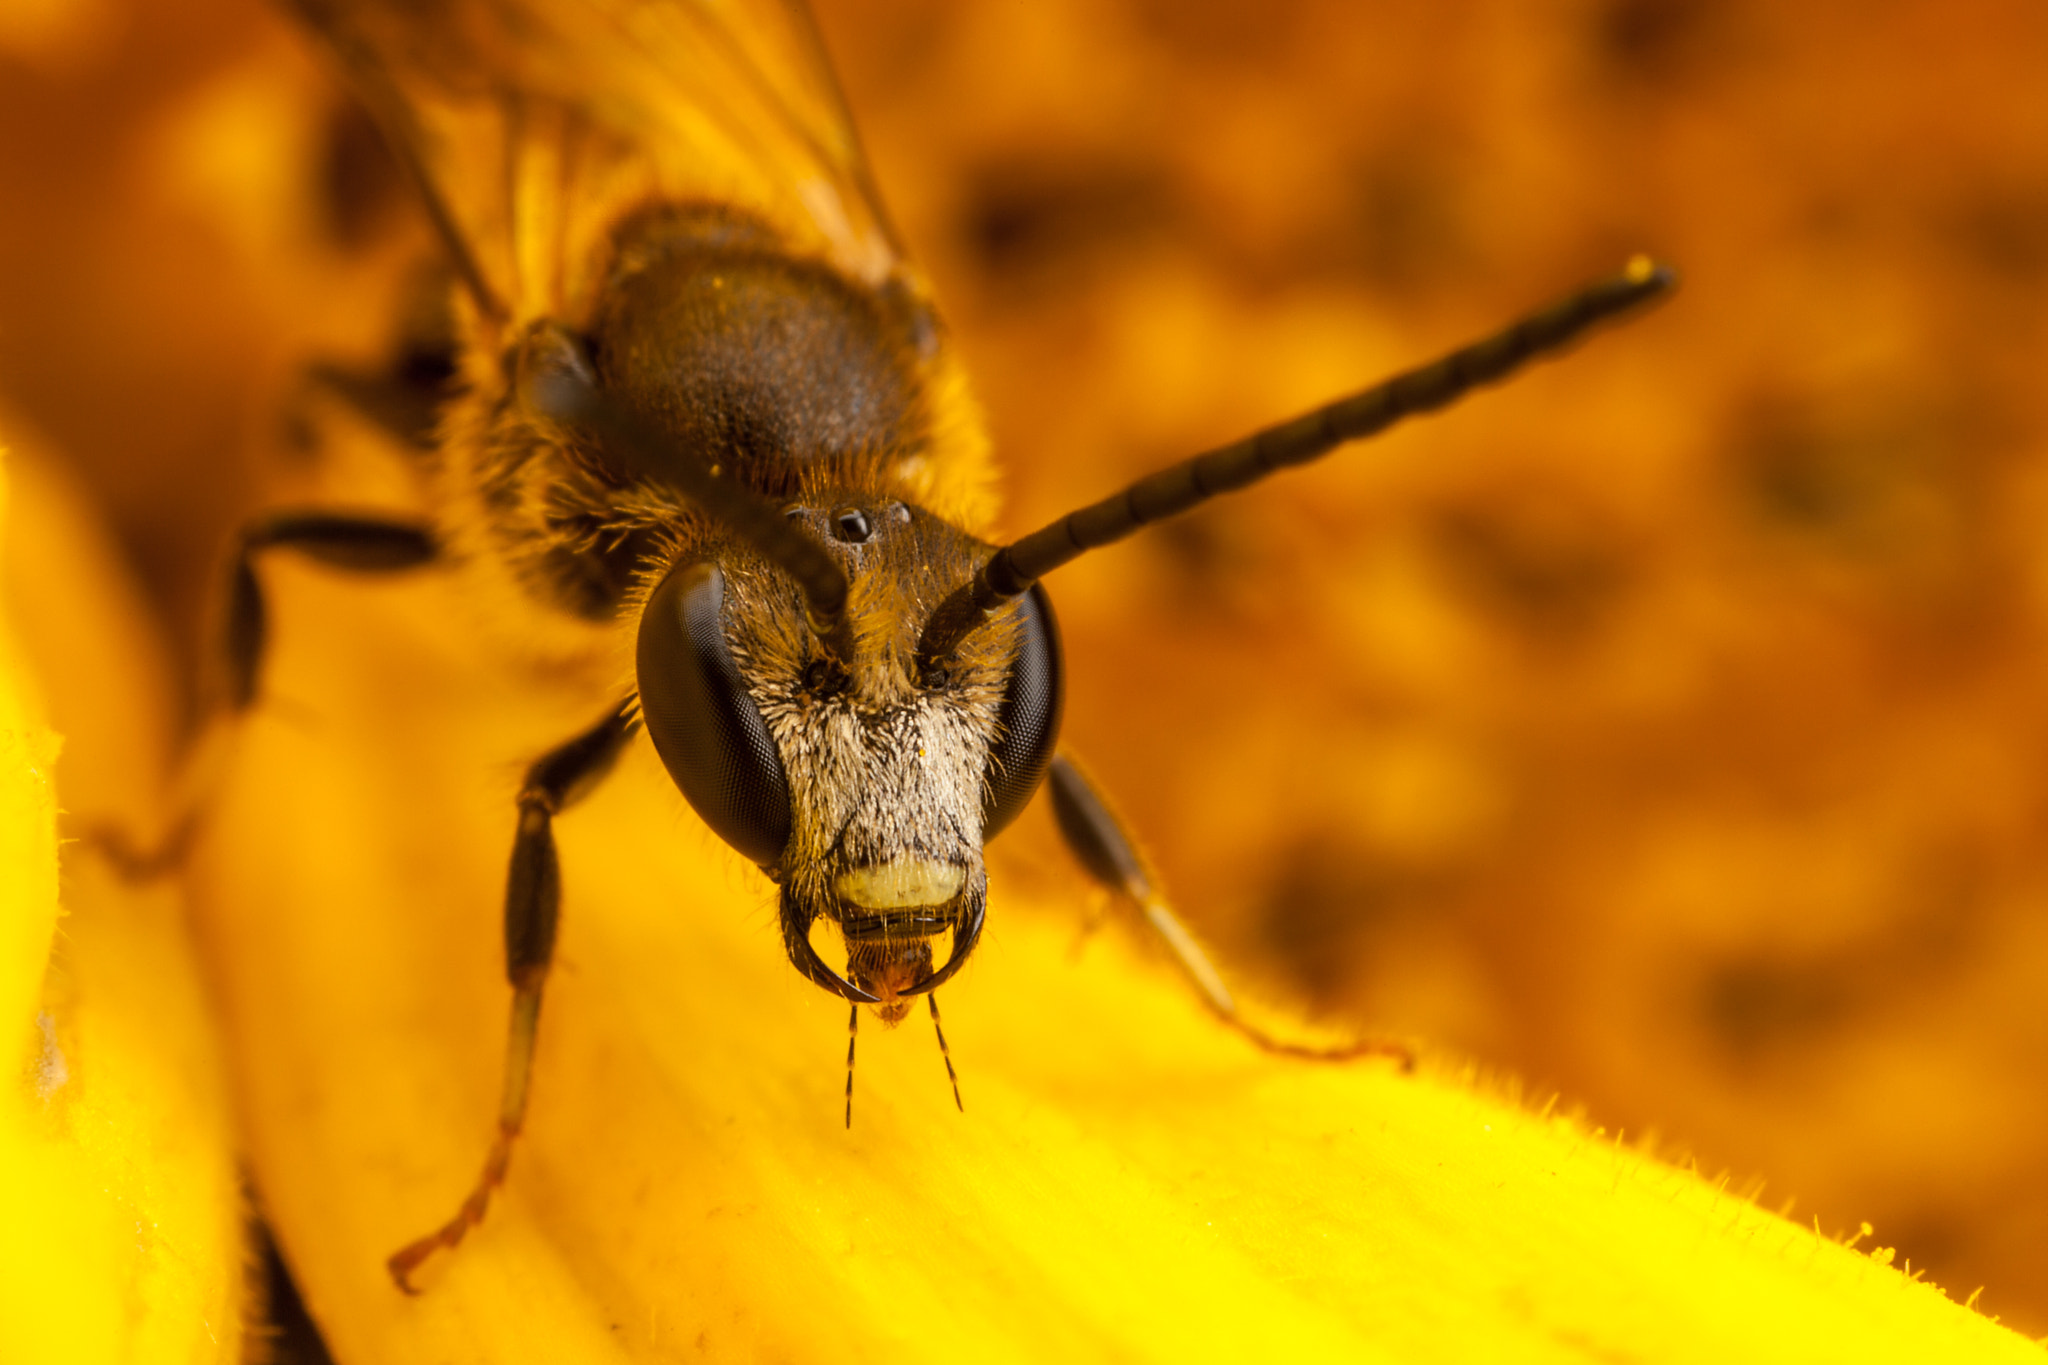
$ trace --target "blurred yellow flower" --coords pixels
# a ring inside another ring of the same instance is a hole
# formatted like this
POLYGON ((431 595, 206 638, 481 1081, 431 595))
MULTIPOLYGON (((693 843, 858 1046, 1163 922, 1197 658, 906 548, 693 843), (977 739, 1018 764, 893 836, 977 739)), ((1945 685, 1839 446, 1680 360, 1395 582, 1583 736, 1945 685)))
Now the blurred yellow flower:
POLYGON ((496 921, 522 761, 580 722, 569 693, 493 671, 461 626, 466 608, 440 578, 367 587, 280 562, 272 573, 280 635, 268 685, 193 871, 205 949, 221 984, 254 1184, 338 1361, 946 1358, 1872 1360, 2033 1358, 2033 1348, 1893 1268, 1554 1113, 1534 1114, 1455 1070, 1317 1066, 1265 1057, 1213 1023, 1168 971, 1111 933, 1075 961, 1071 910, 1024 868, 1051 840, 1020 826, 981 953, 944 1001, 967 1112, 955 1113, 935 1044, 921 1027, 864 1034, 851 1132, 840 1125, 842 1007, 785 966, 767 889, 693 821, 645 746, 559 824, 566 889, 563 937, 543 1024, 529 1127, 492 1217, 408 1300, 386 1278, 384 1257, 446 1216, 468 1185, 492 1127, 505 1006, 496 921))
MULTIPOLYGON (((1318 1068, 1262 1057, 1213 1025, 1164 970, 1112 936, 1073 960, 1071 907, 1029 866, 1050 842, 1025 827, 996 849, 998 896, 987 941, 945 1002, 968 1111, 956 1115, 933 1044, 920 1028, 865 1036, 852 1132, 839 1119, 841 1008, 784 967, 765 890, 702 832, 644 750, 560 826, 569 896, 528 1133, 492 1219, 408 1301, 384 1277, 383 1257, 445 1216, 472 1178, 493 1120, 506 993, 497 963, 498 911, 515 783, 524 760, 592 718, 542 682, 491 672, 442 583, 368 589, 276 565, 280 652, 192 872, 195 906, 244 1128, 233 1139, 176 893, 118 888, 88 856, 68 857, 59 948, 51 728, 66 736, 59 778, 72 811, 143 819, 162 747, 164 679, 136 617, 54 499, 12 521, 8 575, 44 698, 29 706, 18 668, 0 665, 0 1003, 16 1051, 0 1113, 0 1361, 233 1359, 242 1347, 237 1152, 338 1360, 352 1362, 868 1357, 1789 1360, 2035 1359, 2034 1348, 1911 1281, 1887 1246, 1847 1248, 1556 1114, 1534 1115, 1453 1069, 1318 1068)), ((119 300, 122 335, 156 338, 207 373, 244 374, 228 295, 174 254, 176 233, 136 231, 150 249, 92 255, 85 276, 119 300)), ((261 82, 183 110, 181 134, 235 133, 235 153, 261 153, 296 126, 267 111, 261 82)), ((173 159, 207 190, 284 186, 234 160, 173 159)), ((132 489, 220 478, 217 447, 191 439, 212 461, 145 481, 146 455, 104 485, 132 489)), ((1174 310, 1132 309, 1187 357, 1218 352, 1174 310)), ((1076 399, 1016 405, 1138 445, 1076 399)), ((294 318, 319 312, 267 275, 242 298, 294 318)), ((1099 449, 1060 430, 1036 447, 1087 466, 1099 449)), ((355 287, 327 259, 292 254, 306 275, 355 287)), ((1419 607, 1395 633, 1465 628, 1419 607)), ((79 367, 80 407, 105 407, 104 380, 79 367)), ((198 387, 175 367, 145 412, 198 387)), ((1195 405, 1163 384, 1150 400, 1176 412, 1195 405)), ((1728 328, 1746 357, 1769 328, 1728 328)), ((1455 764, 1422 776, 1463 793, 1455 764)), ((1414 658, 1466 657, 1437 639, 1414 658)), ((1332 595, 1353 580, 1317 565, 1332 595)))
POLYGON ((239 1359, 244 1335, 244 1262, 241 1207, 225 1081, 179 894, 169 883, 141 890, 120 884, 95 858, 66 855, 60 889, 52 771, 70 800, 133 813, 164 741, 156 674, 108 556, 55 489, 15 475, 20 498, 9 504, 0 485, 0 545, 5 550, 6 604, 36 662, 35 677, 19 662, 0 619, 0 1023, 8 1050, 0 1099, 0 1361, 79 1365, 239 1359), (124 766, 131 789, 125 797, 105 781, 124 766), (65 722, 62 739, 47 718, 65 722))

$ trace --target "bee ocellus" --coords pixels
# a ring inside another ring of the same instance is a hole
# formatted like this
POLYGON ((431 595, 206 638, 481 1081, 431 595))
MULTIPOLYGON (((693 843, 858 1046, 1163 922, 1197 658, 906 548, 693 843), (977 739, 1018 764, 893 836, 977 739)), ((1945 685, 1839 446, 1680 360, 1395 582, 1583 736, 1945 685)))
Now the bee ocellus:
POLYGON ((1493 382, 1670 289, 1670 273, 1644 260, 1441 360, 1143 479, 1012 541, 994 536, 986 497, 987 447, 939 313, 884 214, 807 14, 794 4, 661 0, 295 0, 411 172, 455 279, 457 384, 434 428, 437 516, 425 524, 322 508, 276 511, 245 530, 233 561, 227 649, 233 709, 255 705, 265 633, 257 557, 284 548, 340 568, 385 572, 435 563, 513 596, 542 650, 601 658, 630 632, 633 676, 591 702, 591 725, 533 761, 518 795, 504 923, 513 1004, 498 1132, 477 1182, 450 1222, 390 1258, 398 1285, 480 1222, 518 1137, 562 893, 552 824, 643 732, 697 816, 777 885, 783 950, 804 978, 893 1025, 923 996, 937 1028, 936 992, 973 953, 991 904, 983 848, 1045 788, 1064 837, 1086 872, 1138 909, 1216 1015, 1264 1047, 1312 1056, 1402 1051, 1374 1040, 1325 1054, 1270 1037, 1243 1021, 1223 980, 1171 910, 1109 804, 1059 744, 1063 672, 1058 627, 1042 577, 1082 553, 1493 382))

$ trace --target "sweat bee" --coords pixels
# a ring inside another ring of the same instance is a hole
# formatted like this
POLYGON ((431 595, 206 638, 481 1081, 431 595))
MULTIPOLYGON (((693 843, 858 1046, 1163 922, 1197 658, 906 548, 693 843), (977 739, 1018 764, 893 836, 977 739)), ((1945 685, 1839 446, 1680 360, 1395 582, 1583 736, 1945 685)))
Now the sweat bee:
MULTIPOLYGON (((437 564, 512 602, 529 652, 563 660, 629 654, 632 674, 590 701, 591 724, 532 761, 519 788, 503 921, 512 1006, 497 1134, 476 1184, 449 1222, 389 1258, 398 1286, 481 1221, 520 1132, 562 891, 553 824, 643 732, 697 816, 776 885, 782 946, 799 974, 849 1003, 848 1123, 855 1029, 863 1006, 895 1025, 922 995, 938 1032, 937 992, 975 951, 989 904, 983 849, 1045 786, 1064 839, 1089 875, 1137 908, 1214 1013, 1264 1047, 1319 1056, 1402 1050, 1373 1040, 1325 1054, 1270 1037, 1243 1020, 1221 977, 1162 896, 1109 803, 1060 744, 1061 638, 1043 577, 1083 553, 1494 382, 1667 292, 1673 277, 1645 259, 1493 335, 1379 385, 1156 473, 1007 543, 991 536, 987 446, 934 300, 883 209, 815 30, 798 0, 293 0, 300 16, 334 55, 414 183, 447 260, 457 321, 446 401, 427 374, 437 515, 423 523, 323 507, 276 510, 243 529, 232 558, 225 647, 232 711, 255 705, 267 630, 257 560, 280 549, 338 568, 383 573, 437 564), (820 920, 839 929, 844 966, 835 968, 812 940, 820 920)), ((418 408, 358 388, 371 416, 418 408)))

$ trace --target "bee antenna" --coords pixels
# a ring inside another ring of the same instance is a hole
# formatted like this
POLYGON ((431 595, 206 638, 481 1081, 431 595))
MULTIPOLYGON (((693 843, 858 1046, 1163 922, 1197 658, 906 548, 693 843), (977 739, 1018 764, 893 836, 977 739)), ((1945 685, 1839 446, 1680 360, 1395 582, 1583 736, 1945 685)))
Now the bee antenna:
POLYGON ((605 451, 630 473, 649 477, 655 473, 792 577, 805 601, 806 620, 829 654, 849 665, 854 655, 853 627, 846 611, 850 585, 844 572, 823 549, 774 504, 697 459, 676 457, 671 441, 600 391, 575 342, 565 333, 537 333, 528 339, 530 369, 522 377, 523 398, 537 411, 559 423, 587 431, 600 441, 605 451))
POLYGON ((956 1108, 964 1113, 964 1103, 962 1102, 956 1073, 940 1020, 935 991, 926 995, 938 1042, 956 1103, 956 1108))
POLYGON ((859 1013, 859 1004, 854 1004, 850 1009, 849 1022, 849 1038, 847 1056, 845 1094, 845 1127, 850 1131, 853 1090, 853 1077, 859 1013))
POLYGON ((1677 283, 1673 270, 1639 255, 1618 275, 1602 280, 1485 338, 1358 393, 1157 472, 1096 503, 1074 511, 996 551, 974 577, 944 599, 925 625, 918 651, 920 669, 939 664, 1007 601, 1026 592, 1040 577, 1087 552, 1122 539, 1145 526, 1186 511, 1211 498, 1249 486, 1277 470, 1319 459, 1340 445, 1377 434, 1408 417, 1445 407, 1480 387, 1503 380, 1527 364, 1559 353, 1599 325, 1666 295, 1677 283))

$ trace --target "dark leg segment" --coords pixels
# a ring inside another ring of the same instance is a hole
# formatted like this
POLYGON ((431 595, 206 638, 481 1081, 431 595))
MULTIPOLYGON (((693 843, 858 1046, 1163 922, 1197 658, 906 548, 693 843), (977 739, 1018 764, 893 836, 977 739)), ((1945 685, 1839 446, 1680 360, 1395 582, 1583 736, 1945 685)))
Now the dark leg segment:
POLYGON ((267 638, 267 611, 253 561, 261 551, 274 547, 297 551, 325 565, 361 573, 399 572, 430 563, 439 552, 431 530, 424 525, 370 514, 316 510, 291 510, 268 514, 247 524, 238 535, 230 568, 221 648, 227 671, 227 714, 215 713, 184 756, 170 800, 167 828, 145 840, 112 824, 87 824, 80 838, 99 849, 125 881, 148 881, 181 864, 210 791, 229 762, 235 719, 253 703, 267 638))
POLYGON ((1160 895, 1130 837, 1101 794, 1064 750, 1053 761, 1048 779, 1057 823, 1068 845, 1085 869, 1114 893, 1131 900, 1169 950, 1206 1003, 1226 1023, 1267 1052, 1319 1060, 1338 1060, 1369 1055, 1396 1057, 1404 1070, 1413 1068, 1412 1049, 1395 1039, 1369 1039, 1331 1048, 1313 1047, 1276 1038, 1247 1021, 1206 953, 1160 895))
POLYGON ((555 943, 560 899, 559 859, 552 831, 552 817, 585 795, 607 773, 639 723, 633 704, 628 701, 592 729, 547 754, 530 766, 518 798, 519 817, 508 877, 504 923, 508 976, 513 992, 497 1133, 477 1182, 452 1219, 432 1233, 408 1245, 389 1258, 388 1267, 400 1290, 416 1293, 411 1276, 436 1251, 454 1248, 484 1217, 492 1193, 505 1179, 513 1144, 521 1130, 527 1101, 542 994, 555 943))
POLYGON ((392 362, 382 367, 357 367, 328 362, 313 362, 304 373, 300 405, 317 390, 332 394, 365 420, 414 451, 424 453, 437 449, 436 427, 441 407, 449 397, 457 381, 457 359, 452 333, 452 320, 438 314, 417 320, 413 332, 392 362))
POLYGON ((229 672, 230 708, 239 713, 253 702, 267 635, 267 615, 261 589, 254 572, 254 556, 268 548, 289 548, 325 565, 357 573, 379 574, 405 571, 431 562, 439 551, 432 532, 426 525, 375 515, 321 510, 289 510, 268 514, 249 523, 240 533, 231 570, 224 650, 229 672))

